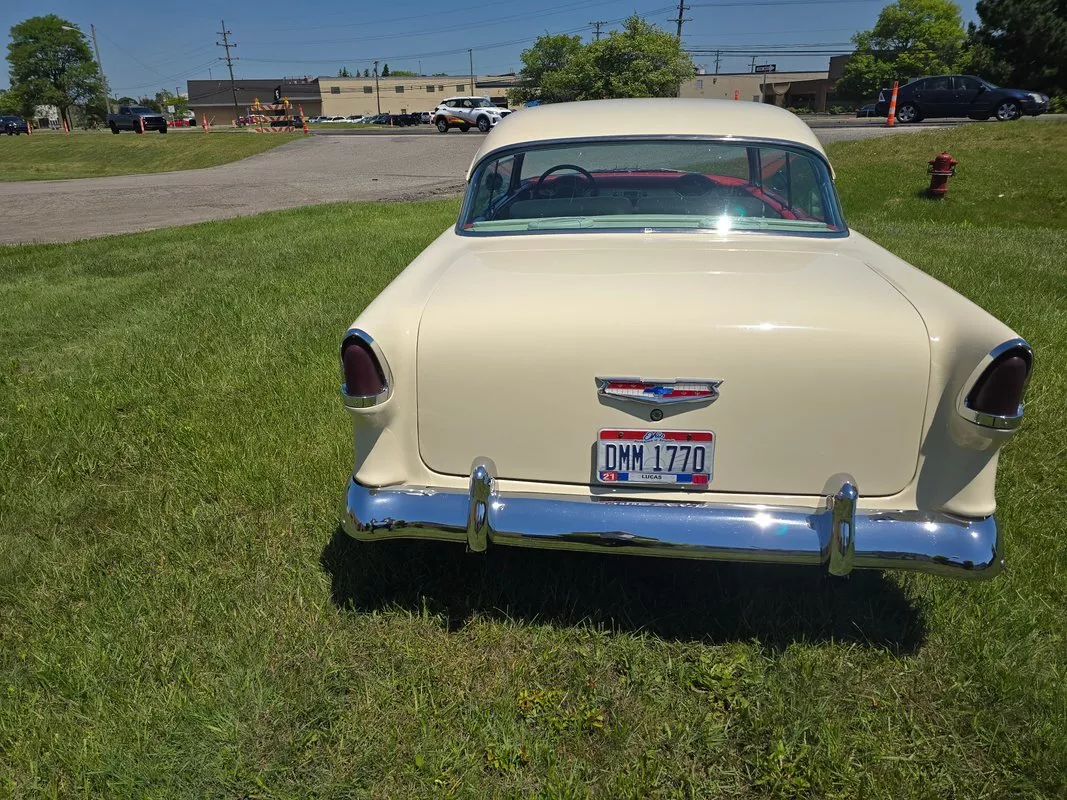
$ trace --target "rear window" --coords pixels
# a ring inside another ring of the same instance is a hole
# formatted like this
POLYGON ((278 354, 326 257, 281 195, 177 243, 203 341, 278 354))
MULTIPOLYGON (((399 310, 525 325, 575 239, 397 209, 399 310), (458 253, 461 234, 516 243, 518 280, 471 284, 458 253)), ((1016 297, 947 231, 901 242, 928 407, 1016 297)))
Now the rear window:
POLYGON ((515 233, 550 230, 692 230, 774 232, 801 234, 843 234, 846 230, 828 168, 821 156, 805 148, 758 142, 710 140, 658 140, 650 139, 559 143, 511 149, 481 161, 472 176, 460 222, 461 230, 472 233, 515 233))

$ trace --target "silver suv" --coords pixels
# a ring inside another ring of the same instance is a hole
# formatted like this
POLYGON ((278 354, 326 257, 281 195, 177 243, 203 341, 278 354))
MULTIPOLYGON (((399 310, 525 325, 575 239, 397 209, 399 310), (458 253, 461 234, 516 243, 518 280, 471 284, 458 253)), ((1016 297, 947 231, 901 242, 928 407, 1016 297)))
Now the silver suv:
POLYGON ((433 123, 441 133, 447 133, 451 127, 457 127, 465 133, 473 126, 477 126, 480 131, 487 132, 497 125, 503 117, 511 113, 510 109, 497 108, 487 97, 462 96, 444 99, 433 112, 433 123))

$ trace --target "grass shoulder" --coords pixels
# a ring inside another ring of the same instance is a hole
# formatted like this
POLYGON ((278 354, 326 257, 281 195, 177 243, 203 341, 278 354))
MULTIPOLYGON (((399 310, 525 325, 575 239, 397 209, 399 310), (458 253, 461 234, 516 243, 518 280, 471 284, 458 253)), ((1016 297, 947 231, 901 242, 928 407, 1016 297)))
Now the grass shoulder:
POLYGON ((0 137, 0 181, 52 180, 154 173, 211 167, 242 159, 299 139, 301 134, 283 134, 257 135, 249 132, 225 131, 207 133, 175 130, 165 134, 124 132, 116 136, 106 132, 77 133, 69 136, 53 133, 40 133, 27 137, 0 137))

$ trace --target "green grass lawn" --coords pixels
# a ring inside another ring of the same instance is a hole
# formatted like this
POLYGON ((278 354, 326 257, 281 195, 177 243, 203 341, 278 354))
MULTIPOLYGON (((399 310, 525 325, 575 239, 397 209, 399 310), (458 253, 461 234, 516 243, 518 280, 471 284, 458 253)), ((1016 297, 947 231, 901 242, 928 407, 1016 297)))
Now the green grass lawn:
POLYGON ((164 172, 217 166, 260 153, 299 138, 304 134, 257 135, 250 133, 223 131, 206 134, 196 131, 173 130, 164 135, 154 132, 143 134, 122 131, 117 137, 109 132, 79 132, 69 136, 53 133, 40 133, 30 136, 0 137, 0 181, 49 180, 164 172))
POLYGON ((1002 456, 999 501, 1010 568, 993 582, 970 584, 917 575, 861 573, 837 584, 810 570, 499 549, 479 558, 439 543, 356 544, 336 532, 337 507, 350 467, 349 425, 337 392, 339 335, 365 304, 456 215, 457 202, 326 206, 73 244, 0 247, 0 730, 0 795, 13 797, 228 798, 588 797, 1061 798, 1067 794, 1067 443, 1067 212, 1067 126, 1028 123, 963 127, 833 147, 849 222, 999 315, 1035 345, 1037 362, 1024 426, 1002 456), (927 160, 943 146, 962 161, 946 202, 919 200, 927 160))

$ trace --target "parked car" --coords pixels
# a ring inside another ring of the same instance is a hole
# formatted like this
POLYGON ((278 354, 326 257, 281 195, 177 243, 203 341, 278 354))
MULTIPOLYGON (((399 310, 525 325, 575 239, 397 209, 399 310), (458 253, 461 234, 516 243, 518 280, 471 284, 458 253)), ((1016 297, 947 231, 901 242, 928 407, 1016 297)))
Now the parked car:
POLYGON ((650 99, 551 104, 528 110, 487 136, 473 160, 458 223, 433 241, 359 316, 340 341, 341 395, 354 426, 354 465, 347 489, 343 529, 365 542, 402 538, 454 541, 474 551, 504 545, 820 566, 839 576, 858 568, 915 570, 960 578, 991 578, 1003 565, 994 494, 998 452, 1021 422, 1033 355, 1028 344, 993 316, 845 225, 825 150, 804 121, 773 105, 705 100, 650 99))
POLYGON ((419 118, 420 124, 431 124, 432 120, 431 113, 423 111, 425 112, 419 112, 419 118))
MULTIPOLYGON (((1015 120, 1025 115, 1034 116, 1048 112, 1049 100, 1047 95, 1025 90, 1000 88, 978 77, 965 75, 945 75, 921 78, 899 87, 896 110, 896 119, 904 123, 915 122, 934 117, 960 117, 982 120, 994 117, 999 121, 1015 120)), ((876 106, 876 114, 887 116, 892 89, 882 88, 876 106)))
POLYGON ((11 137, 13 135, 30 134, 29 124, 19 116, 9 115, 0 116, 0 133, 4 133, 11 137))
POLYGON ((360 121, 361 124, 365 124, 388 125, 390 121, 390 115, 386 113, 376 115, 363 117, 360 121))
POLYGON ((359 123, 364 119, 363 115, 354 114, 356 115, 350 115, 340 120, 349 123, 359 123))
POLYGON ((145 131, 154 130, 166 134, 168 126, 165 117, 160 113, 144 106, 120 106, 117 113, 108 113, 107 118, 107 125, 114 135, 124 130, 141 132, 142 124, 145 131))
POLYGON ((497 125, 511 111, 497 107, 486 97, 461 96, 444 99, 436 108, 433 115, 433 122, 441 133, 446 133, 453 127, 458 127, 462 132, 466 132, 473 126, 477 126, 480 131, 487 132, 497 125))
POLYGON ((409 113, 404 113, 400 114, 394 114, 390 115, 390 124, 397 127, 407 127, 421 125, 421 120, 417 114, 409 113))
POLYGON ((856 118, 876 116, 876 103, 869 103, 861 106, 856 113, 856 118))

